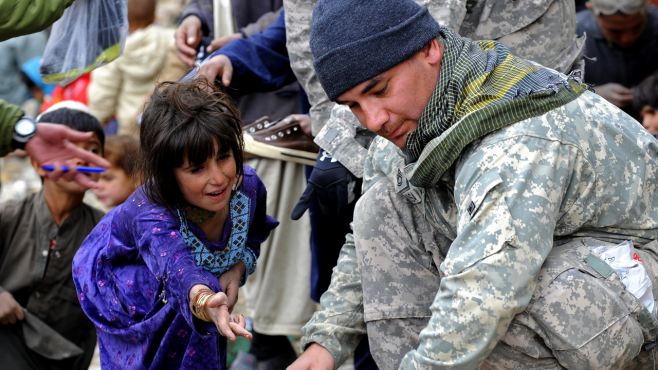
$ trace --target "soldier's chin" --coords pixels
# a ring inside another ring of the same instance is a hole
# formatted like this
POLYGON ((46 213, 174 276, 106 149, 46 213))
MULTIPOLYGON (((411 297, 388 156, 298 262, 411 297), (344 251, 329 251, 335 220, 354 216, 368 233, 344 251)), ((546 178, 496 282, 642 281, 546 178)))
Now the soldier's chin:
POLYGON ((389 141, 395 145, 399 148, 403 150, 406 148, 406 143, 407 135, 405 135, 395 138, 385 138, 389 141))

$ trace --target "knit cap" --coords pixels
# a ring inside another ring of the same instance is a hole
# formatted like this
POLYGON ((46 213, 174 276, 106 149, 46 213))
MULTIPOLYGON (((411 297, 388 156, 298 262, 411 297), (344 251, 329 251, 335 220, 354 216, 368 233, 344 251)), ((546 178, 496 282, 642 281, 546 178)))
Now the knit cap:
POLYGON ((412 0, 319 0, 313 12, 310 39, 310 44, 316 74, 328 97, 333 101, 341 94, 362 82, 372 78, 395 66, 413 55, 439 34, 441 28, 425 7, 421 7, 412 0))

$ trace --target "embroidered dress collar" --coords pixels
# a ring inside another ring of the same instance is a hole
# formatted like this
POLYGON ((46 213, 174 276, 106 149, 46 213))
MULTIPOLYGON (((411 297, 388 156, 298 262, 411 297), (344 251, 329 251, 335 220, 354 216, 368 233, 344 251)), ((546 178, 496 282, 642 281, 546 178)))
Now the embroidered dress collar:
MULTIPOLYGON (((241 191, 236 191, 232 196, 229 205, 230 222, 226 221, 225 226, 230 225, 230 234, 228 243, 224 249, 211 251, 198 236, 192 232, 189 227, 183 211, 177 208, 177 213, 180 223, 180 232, 191 251, 194 255, 196 265, 201 267, 205 270, 212 273, 218 277, 223 273, 229 270, 232 266, 241 261, 245 264, 247 275, 251 274, 255 269, 255 263, 256 259, 254 254, 246 248, 247 235, 249 230, 249 220, 250 200, 248 196, 241 191)), ((222 232, 225 234, 226 230, 222 232)))

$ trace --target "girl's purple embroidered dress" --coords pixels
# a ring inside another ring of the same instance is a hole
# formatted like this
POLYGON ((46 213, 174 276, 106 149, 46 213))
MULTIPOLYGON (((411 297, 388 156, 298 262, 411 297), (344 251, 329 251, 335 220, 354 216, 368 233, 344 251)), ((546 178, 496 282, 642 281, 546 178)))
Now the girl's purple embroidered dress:
MULTIPOLYGON (((240 242, 245 256, 258 256, 260 244, 278 224, 274 219, 266 215, 266 189, 253 170, 245 165, 243 182, 237 192, 242 193, 242 200, 247 200, 248 218, 246 210, 230 210, 220 242, 209 242, 200 228, 191 222, 187 222, 190 232, 204 244, 204 254, 201 258, 181 235, 181 221, 164 207, 150 202, 140 188, 125 202, 107 214, 84 241, 73 261, 73 276, 82 308, 94 323, 97 329, 103 369, 224 369, 226 360, 226 339, 219 335, 213 324, 195 319, 189 308, 189 291, 195 284, 205 284, 217 292, 220 288, 217 278, 207 267, 196 265, 202 258, 212 260, 213 254, 219 259, 232 245, 240 242), (247 235, 232 235, 242 228, 247 235), (247 218, 248 228, 239 225, 247 218)), ((249 274, 255 266, 245 262, 249 274)))

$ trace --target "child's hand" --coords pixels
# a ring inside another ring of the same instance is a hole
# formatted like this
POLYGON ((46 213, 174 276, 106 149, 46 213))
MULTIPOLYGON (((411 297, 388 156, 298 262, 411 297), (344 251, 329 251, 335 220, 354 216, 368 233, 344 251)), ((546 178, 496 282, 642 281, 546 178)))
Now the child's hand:
POLYGON ((233 316, 229 314, 228 303, 227 305, 228 299, 225 293, 219 291, 209 298, 206 304, 206 311, 207 317, 211 319, 215 324, 220 334, 226 337, 231 341, 235 341, 237 337, 235 336, 242 336, 250 340, 252 337, 251 333, 246 330, 246 321, 242 315, 233 316))

